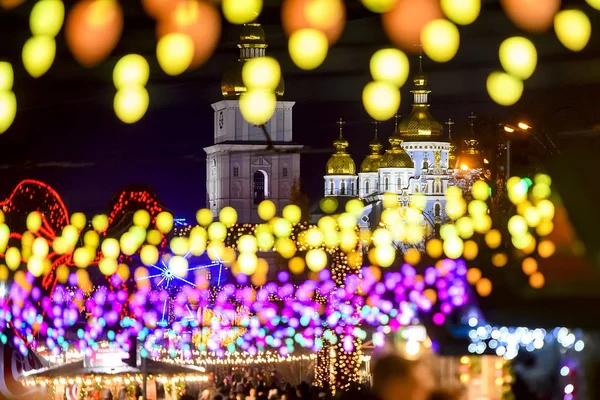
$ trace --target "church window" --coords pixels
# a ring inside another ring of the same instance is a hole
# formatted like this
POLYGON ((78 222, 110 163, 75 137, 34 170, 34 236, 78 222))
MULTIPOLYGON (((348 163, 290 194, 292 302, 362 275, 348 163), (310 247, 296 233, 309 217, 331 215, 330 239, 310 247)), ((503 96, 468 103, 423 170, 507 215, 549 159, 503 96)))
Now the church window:
POLYGON ((239 177, 239 167, 235 166, 234 168, 233 166, 233 176, 235 177, 239 177))
POLYGON ((334 183, 332 179, 330 182, 330 189, 329 194, 333 195, 334 193, 334 183))
POLYGON ((266 196, 266 174, 262 171, 256 171, 253 175, 253 194, 254 204, 258 204, 264 200, 266 196))
POLYGON ((441 207, 440 203, 435 203, 434 208, 434 216, 439 217, 441 212, 441 207))
POLYGON ((389 178, 387 175, 384 179, 384 183, 385 191, 388 191, 389 189, 389 178))
POLYGON ((345 181, 342 181, 341 184, 340 193, 341 195, 345 195, 346 189, 346 185, 345 181))
POLYGON ((355 183, 356 182, 352 181, 351 186, 351 193, 349 194, 354 194, 355 192, 355 183))
POLYGON ((365 193, 368 194, 369 194, 369 180, 366 180, 365 185, 365 193))
POLYGON ((397 179, 397 190, 400 190, 401 188, 401 176, 398 176, 397 179))
POLYGON ((282 172, 282 177, 287 177, 288 175, 288 169, 287 167, 283 167, 282 172))
POLYGON ((414 193, 419 193, 419 186, 420 185, 416 184, 414 186, 414 193))

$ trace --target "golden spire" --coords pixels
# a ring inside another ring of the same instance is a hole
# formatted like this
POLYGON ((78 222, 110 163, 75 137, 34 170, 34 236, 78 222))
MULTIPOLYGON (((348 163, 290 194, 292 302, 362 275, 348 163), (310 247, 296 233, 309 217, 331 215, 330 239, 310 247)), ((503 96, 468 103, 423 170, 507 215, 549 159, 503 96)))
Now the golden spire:
POLYGON ((356 167, 354 162, 350 155, 345 151, 349 145, 348 141, 343 136, 343 124, 346 124, 341 117, 338 122, 335 123, 339 125, 339 137, 333 142, 336 151, 330 158, 327 163, 327 175, 356 175, 356 167))
POLYGON ((361 172, 377 172, 378 169, 381 163, 382 156, 380 153, 383 147, 379 141, 378 136, 378 125, 381 123, 378 121, 371 122, 375 125, 374 133, 375 131, 374 137, 369 144, 371 150, 371 154, 369 154, 361 164, 361 172))

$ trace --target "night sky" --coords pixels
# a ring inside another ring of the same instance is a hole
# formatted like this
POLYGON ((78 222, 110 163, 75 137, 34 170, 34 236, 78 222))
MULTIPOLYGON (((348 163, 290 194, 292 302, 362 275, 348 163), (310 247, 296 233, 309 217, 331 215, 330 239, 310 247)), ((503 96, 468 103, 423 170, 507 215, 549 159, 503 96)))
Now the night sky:
MULTIPOLYGON (((32 178, 46 181, 62 195, 70 211, 102 212, 115 192, 132 184, 148 184, 165 205, 179 217, 190 217, 205 204, 205 146, 211 145, 213 132, 211 103, 220 100, 220 76, 237 58, 236 40, 238 28, 225 23, 220 45, 212 59, 198 69, 173 78, 165 75, 158 66, 154 52, 156 43, 152 20, 144 15, 138 3, 127 1, 125 7, 125 29, 123 38, 109 59, 92 69, 80 67, 68 52, 63 38, 59 34, 57 61, 45 76, 36 80, 28 76, 21 65, 20 51, 29 34, 28 15, 33 1, 11 11, 0 11, 0 58, 11 61, 15 69, 15 91, 18 103, 18 114, 13 126, 0 137, 0 197, 5 197, 21 179, 32 178), (120 57, 133 52, 144 55, 150 63, 151 73, 149 84, 150 107, 145 117, 134 125, 125 125, 116 118, 111 107, 115 91, 112 81, 112 69, 120 57)), ((562 47, 552 31, 539 35, 526 35, 538 46, 539 60, 535 75, 525 83, 525 95, 514 107, 503 108, 494 104, 485 92, 485 80, 489 72, 500 68, 496 50, 505 37, 522 33, 508 21, 496 1, 485 1, 482 15, 473 25, 461 28, 461 46, 455 59, 446 64, 437 64, 425 59, 424 68, 429 77, 433 114, 442 122, 452 117, 458 137, 465 128, 468 115, 473 111, 478 117, 481 136, 493 134, 495 122, 513 122, 523 119, 552 136, 559 132, 589 128, 598 123, 596 115, 600 105, 600 35, 594 35, 584 52, 574 54, 562 47)), ((270 48, 266 52, 280 61, 286 84, 285 100, 295 101, 293 135, 295 141, 315 149, 331 148, 337 133, 336 121, 341 117, 347 121, 344 132, 358 166, 373 135, 373 124, 360 103, 362 88, 370 79, 368 69, 369 57, 375 50, 389 45, 376 16, 364 10, 358 1, 349 2, 349 19, 343 35, 320 68, 312 72, 304 72, 293 66, 286 50, 286 39, 280 27, 277 1, 267 1, 267 7, 258 22, 263 22, 270 48)), ((301 166, 306 190, 312 201, 320 196, 327 154, 303 154, 301 166)), ((592 19, 593 30, 600 28, 600 15, 582 1, 564 1, 582 7, 592 19)), ((412 101, 409 84, 403 88, 400 114, 407 115, 412 101)), ((393 129, 393 120, 380 125, 380 137, 386 141, 393 129)), ((75 2, 65 1, 68 8, 75 2)))

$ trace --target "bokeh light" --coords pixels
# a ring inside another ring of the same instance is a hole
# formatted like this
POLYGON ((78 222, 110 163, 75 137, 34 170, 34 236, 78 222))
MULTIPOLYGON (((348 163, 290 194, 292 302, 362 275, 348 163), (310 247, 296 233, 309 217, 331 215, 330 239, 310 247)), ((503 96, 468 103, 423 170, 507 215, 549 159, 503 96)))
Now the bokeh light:
POLYGON ((194 54, 194 44, 191 38, 187 35, 183 33, 170 33, 161 37, 158 42, 156 52, 159 64, 164 72, 171 76, 179 75, 187 70, 190 66, 193 60, 194 54))
POLYGON ((244 84, 248 90, 255 89, 274 91, 278 85, 281 79, 281 69, 278 61, 271 57, 256 57, 245 62, 242 71, 242 77, 244 84))
POLYGON ((441 7, 443 12, 446 16, 448 18, 455 23, 461 25, 468 25, 474 22, 479 16, 481 9, 481 0, 441 0, 441 7))
POLYGON ((30 16, 30 30, 34 36, 43 36, 54 37, 61 31, 65 16, 65 8, 62 0, 41 0, 36 3, 32 9, 30 16))
POLYGON ((222 6, 223 14, 228 21, 233 24, 245 24, 253 21, 260 15, 263 5, 263 0, 222 0, 222 6))
POLYGON ((23 48, 22 55, 23 64, 27 72, 34 78, 38 78, 45 74, 49 70, 53 63, 56 55, 56 44, 54 38, 47 36, 34 36, 27 40, 23 48))
POLYGON ((537 52, 534 44, 529 39, 522 37, 511 37, 503 41, 499 49, 499 57, 502 67, 510 74, 520 79, 525 80, 531 76, 535 70, 537 65, 537 52))
POLYGON ((405 53, 397 49, 391 48, 377 50, 370 59, 370 71, 372 76, 375 81, 380 81, 390 83, 399 88, 404 85, 409 75, 410 67, 409 60, 405 53))
POLYGON ((9 62, 4 61, 0 61, 0 92, 7 91, 11 91, 13 86, 14 80, 14 72, 12 66, 9 62))
POLYGON ((390 83, 378 81, 374 81, 367 84, 364 88, 362 98, 365 109, 370 116, 375 120, 380 121, 384 121, 388 120, 394 116, 399 108, 401 99, 400 92, 397 87, 390 83))
POLYGON ((254 125, 264 125, 269 121, 275 112, 277 99, 273 91, 257 89, 252 89, 241 94, 239 104, 241 112, 245 120, 254 125))
POLYGON ((113 71, 113 80, 116 88, 119 89, 133 85, 142 86, 142 87, 146 85, 148 81, 150 72, 149 65, 145 58, 137 54, 130 54, 121 58, 117 63, 113 71))
POLYGON ((393 9, 387 12, 382 15, 382 21, 384 29, 387 35, 397 47, 405 51, 413 53, 418 52, 419 48, 415 46, 420 45, 421 30, 432 20, 444 17, 438 0, 422 0, 418 1, 410 0, 397 0, 393 9))
POLYGON ((431 60, 442 63, 450 61, 457 53, 460 43, 460 35, 456 26, 451 22, 444 19, 437 19, 429 22, 422 29, 420 38, 423 50, 431 60))
POLYGON ((563 45, 570 50, 577 52, 583 50, 588 43, 590 38, 592 29, 590 20, 584 12, 575 9, 561 11, 555 16, 554 23, 555 32, 558 38, 563 45))
POLYGON ((16 98, 13 92, 7 91, 0 91, 0 134, 4 133, 12 124, 16 116, 17 108, 17 103, 16 98))
POLYGON ((500 2, 506 14, 516 26, 526 31, 534 33, 538 33, 546 31, 552 26, 552 22, 555 15, 560 8, 561 0, 501 0, 500 2))
POLYGON ((344 28, 346 16, 345 6, 342 0, 284 0, 281 9, 281 19, 283 28, 287 36, 291 37, 298 31, 306 29, 317 30, 325 36, 328 44, 334 44, 339 38, 344 28))
POLYGON ((364 6, 369 10, 376 13, 382 13, 390 11, 395 5, 397 0, 361 0, 364 6))
POLYGON ((506 73, 495 71, 490 74, 487 79, 486 86, 488 93, 492 99, 497 103, 504 106, 509 106, 515 104, 520 99, 523 92, 523 83, 521 80, 506 73))
POLYGON ((114 103, 114 109, 117 116, 123 123, 131 124, 140 120, 145 114, 148 108, 150 99, 147 91, 144 87, 138 86, 131 86, 119 90, 115 96, 114 103))
POLYGON ((288 45, 290 56, 295 64, 300 68, 306 70, 311 70, 320 66, 324 61, 327 55, 328 47, 327 37, 321 31, 314 29, 302 29, 296 31, 290 36, 288 45))

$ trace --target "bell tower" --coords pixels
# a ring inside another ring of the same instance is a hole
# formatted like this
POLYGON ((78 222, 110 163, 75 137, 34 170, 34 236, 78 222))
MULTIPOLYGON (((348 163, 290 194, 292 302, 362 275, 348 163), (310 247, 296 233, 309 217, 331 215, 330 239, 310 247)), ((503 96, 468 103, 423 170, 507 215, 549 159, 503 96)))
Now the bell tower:
POLYGON ((255 209, 262 200, 268 199, 274 202, 279 210, 289 203, 290 192, 294 182, 300 175, 300 156, 296 151, 304 147, 292 142, 292 110, 294 102, 281 100, 285 90, 283 76, 275 91, 278 99, 274 116, 264 125, 271 139, 272 149, 266 149, 269 143, 262 127, 250 124, 244 120, 239 107, 239 96, 246 91, 242 78, 242 69, 247 60, 256 57, 264 57, 267 46, 263 29, 259 24, 247 24, 242 27, 239 46, 240 52, 239 60, 223 75, 221 87, 223 99, 213 104, 214 144, 204 149, 207 155, 207 206, 216 217, 223 207, 232 206, 238 211, 238 221, 242 223, 252 223, 259 222, 255 209))

